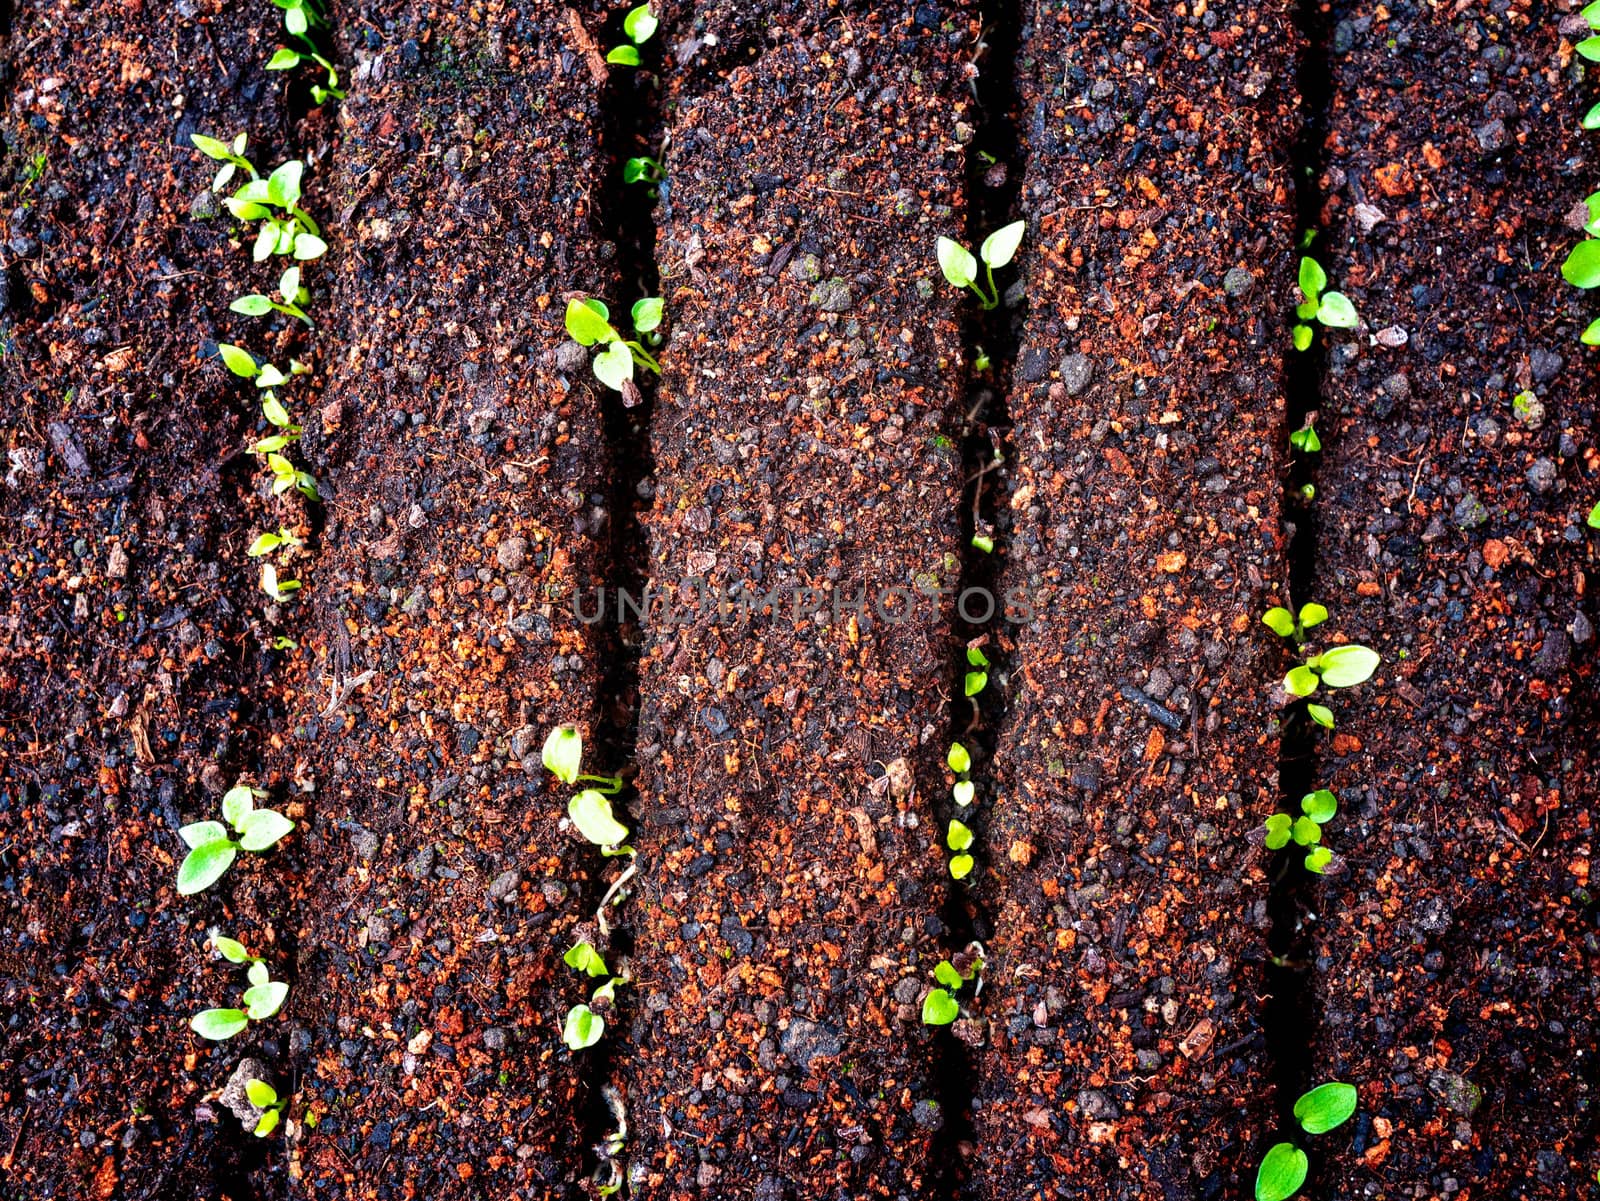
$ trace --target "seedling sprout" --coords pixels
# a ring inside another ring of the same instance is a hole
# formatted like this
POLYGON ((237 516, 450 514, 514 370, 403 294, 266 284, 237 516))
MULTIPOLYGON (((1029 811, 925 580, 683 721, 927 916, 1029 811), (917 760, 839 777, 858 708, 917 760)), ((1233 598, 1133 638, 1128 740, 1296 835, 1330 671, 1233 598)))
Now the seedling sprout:
POLYGON ((979 256, 983 261, 988 288, 986 292, 978 279, 978 259, 962 245, 946 237, 938 237, 936 244, 937 259, 942 272, 949 283, 959 288, 968 288, 978 297, 984 310, 993 310, 999 303, 999 293, 992 271, 1011 263, 1026 231, 1026 221, 1016 221, 988 235, 980 245, 979 256))

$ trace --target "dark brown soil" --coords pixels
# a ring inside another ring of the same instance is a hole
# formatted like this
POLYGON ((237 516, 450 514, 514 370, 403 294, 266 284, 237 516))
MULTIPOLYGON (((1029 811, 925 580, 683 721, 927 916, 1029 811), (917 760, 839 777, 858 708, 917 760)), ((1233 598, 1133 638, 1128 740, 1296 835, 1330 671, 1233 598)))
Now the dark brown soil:
POLYGON ((1593 98, 1563 71, 1572 59, 1555 11, 1498 10, 1446 18, 1408 5, 1387 13, 1354 4, 1333 10, 1334 93, 1325 186, 1332 275, 1372 330, 1406 335, 1341 340, 1331 352, 1325 396, 1318 587, 1339 636, 1371 644, 1385 659, 1377 679, 1338 701, 1340 728, 1324 756, 1324 776, 1346 809, 1332 833, 1352 870, 1326 884, 1318 915, 1319 1062, 1362 1092, 1354 1139, 1330 1136, 1329 1175, 1360 1196, 1574 1197, 1594 1185, 1595 914, 1588 876, 1594 830, 1593 538, 1581 525, 1596 496, 1593 389, 1577 334, 1592 315, 1556 271, 1574 236, 1561 218, 1586 187, 1568 173, 1586 148, 1575 119, 1593 98), (1528 388, 1543 412, 1518 416, 1513 397, 1528 388))
POLYGON ((956 37, 973 31, 954 16, 931 26, 892 11, 865 10, 826 27, 804 11, 773 30, 761 61, 678 91, 673 105, 667 191, 659 211, 663 289, 674 322, 653 426, 658 488, 650 521, 652 582, 681 610, 676 582, 702 578, 718 596, 745 587, 781 599, 747 620, 707 614, 675 628, 659 620, 641 668, 639 843, 646 881, 634 915, 636 1016, 614 1067, 638 1134, 637 1181, 661 1196, 910 1196, 930 1187, 943 1167, 931 1155, 945 1118, 918 1003, 938 959, 946 874, 930 803, 943 793, 952 600, 915 593, 956 583, 960 459, 952 436, 964 376, 957 295, 936 278, 935 236, 961 232, 962 166, 956 127, 966 109, 956 37), (820 615, 794 615, 800 589, 823 596, 820 615))
POLYGON ((1288 148, 1295 126, 1293 72, 1296 38, 1285 6, 1175 18, 1164 29, 1121 5, 1078 20, 1050 13, 1025 30, 1020 71, 1028 160, 1021 205, 1033 217, 1025 262, 1028 313, 1014 374, 1008 589, 1026 589, 1036 612, 1008 638, 1009 714, 979 806, 992 876, 978 891, 992 912, 991 968, 983 1006, 992 1043, 977 1058, 975 1196, 1041 1196, 1050 1188, 1114 1197, 1237 1196, 1260 1138, 1272 1132, 1270 1066, 1260 1001, 1267 915, 1264 866, 1244 836, 1278 805, 1278 748, 1269 686, 1278 655, 1257 618, 1287 582, 1277 488, 1284 444, 1281 306, 1294 231, 1288 148))
MULTIPOLYGON (((10 1196, 235 1196, 236 1175, 252 1151, 224 1128, 194 1117, 202 1095, 224 1083, 236 1051, 204 1048, 183 1027, 190 1013, 221 1000, 232 974, 206 961, 204 929, 279 912, 301 862, 297 852, 271 870, 244 863, 206 904, 180 903, 172 887, 181 823, 215 815, 216 793, 254 765, 262 738, 284 727, 283 708, 263 681, 282 665, 261 622, 254 568, 242 555, 260 521, 295 520, 263 497, 244 454, 254 404, 214 360, 213 339, 243 339, 253 323, 226 311, 242 280, 222 222, 196 219, 212 173, 189 144, 189 134, 249 132, 258 162, 283 153, 288 125, 278 86, 262 69, 258 20, 216 3, 158 22, 138 7, 20 3, 8 14, 4 176, 6 224, 0 320, 6 466, 23 465, 0 491, 6 587, 0 590, 0 948, 3 1106, 0 1175, 10 1196)), ((294 933, 269 919, 250 922, 257 948, 294 933)))

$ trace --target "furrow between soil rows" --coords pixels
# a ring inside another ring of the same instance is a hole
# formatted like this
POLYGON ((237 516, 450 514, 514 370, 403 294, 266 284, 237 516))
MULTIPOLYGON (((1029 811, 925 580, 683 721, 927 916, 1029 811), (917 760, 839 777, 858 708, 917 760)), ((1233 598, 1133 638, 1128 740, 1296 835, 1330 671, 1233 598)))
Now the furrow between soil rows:
POLYGON ((1319 474, 1321 590, 1338 636, 1372 645, 1384 660, 1375 680, 1339 706, 1339 727, 1324 753, 1326 786, 1336 791, 1346 818, 1334 829, 1349 867, 1315 929, 1323 1017, 1314 1057, 1328 1074, 1358 1085, 1362 1101, 1353 1139, 1335 1142, 1321 1195, 1570 1196, 1594 1186, 1596 1008, 1594 908, 1587 881, 1597 800, 1594 699, 1594 540, 1582 528, 1595 491, 1596 399, 1576 338, 1592 315, 1558 272, 1573 235, 1561 219, 1595 184, 1583 174, 1593 136, 1577 128, 1593 89, 1574 87, 1570 41, 1583 36, 1552 7, 1439 13, 1425 7, 1338 3, 1331 10, 1333 93, 1324 194, 1333 283, 1352 299, 1368 335, 1333 345, 1322 407, 1329 432, 1319 474))
POLYGON ((1006 593, 1022 592, 1028 607, 1007 629, 1008 697, 986 837, 993 869, 979 889, 993 915, 985 998, 990 1041, 979 1056, 973 1197, 1000 1199, 1065 1191, 1110 1198, 1235 1196, 1247 1189, 1257 1151, 1276 1125, 1260 997, 1269 921, 1266 864, 1245 837, 1277 804, 1276 651, 1257 617, 1287 578, 1280 510, 1285 385, 1276 298, 1287 295, 1295 213, 1289 156, 1297 120, 1294 75, 1298 37, 1288 3, 1171 10, 1158 24, 1131 5, 1109 4, 1092 13, 1044 2, 1025 11, 1018 62, 1027 158, 1021 204, 1031 223, 1022 261, 1030 298, 1008 406, 1013 426, 1006 593))
POLYGON ((207 927, 249 927, 258 943, 292 951, 294 930, 280 925, 301 861, 292 855, 270 871, 247 865, 196 904, 178 899, 173 884, 178 826, 215 815, 218 794, 240 775, 260 773, 266 736, 284 725, 283 702, 270 681, 282 661, 262 620, 255 566, 243 551, 277 509, 244 449, 257 416, 255 393, 220 367, 215 342, 247 340, 256 322, 228 311, 249 269, 208 186, 215 168, 194 151, 189 135, 249 133, 257 161, 285 156, 283 98, 258 49, 269 14, 233 8, 205 19, 173 11, 158 23, 136 8, 25 1, 9 6, 0 271, 0 441, 8 451, 0 508, 7 576, 0 607, 0 1015, 4 1030, 0 1169, 15 1196, 213 1196, 248 1192, 242 1175, 264 1152, 234 1126, 195 1121, 202 1095, 223 1085, 237 1048, 200 1052, 173 1025, 224 997, 232 983, 205 947, 207 927))
POLYGON ((764 8, 709 2, 673 18, 678 73, 668 94, 670 142, 658 219, 661 284, 673 325, 652 429, 659 486, 649 521, 652 585, 670 598, 651 630, 641 669, 638 830, 644 885, 637 912, 637 1014, 614 1072, 635 1132, 629 1170, 638 1190, 661 1196, 913 1196, 945 1173, 932 1157, 941 1124, 935 1048, 918 1008, 941 955, 945 860, 933 808, 951 780, 942 763, 948 726, 953 592, 959 573, 961 454, 946 434, 963 399, 962 297, 939 279, 931 248, 937 235, 964 236, 961 124, 971 120, 965 69, 979 31, 972 11, 789 4, 764 8), (765 53, 743 31, 765 29, 765 53))

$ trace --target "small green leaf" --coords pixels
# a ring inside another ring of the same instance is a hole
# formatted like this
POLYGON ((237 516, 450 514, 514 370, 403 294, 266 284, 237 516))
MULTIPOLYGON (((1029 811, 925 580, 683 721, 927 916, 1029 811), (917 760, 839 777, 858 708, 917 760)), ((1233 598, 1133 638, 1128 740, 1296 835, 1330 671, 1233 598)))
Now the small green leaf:
POLYGON ((1298 285, 1307 302, 1316 302, 1327 283, 1327 276, 1317 261, 1308 256, 1303 256, 1300 260, 1298 271, 1298 285))
POLYGON ((297 36, 305 35, 309 27, 309 20, 303 7, 297 4, 286 9, 284 19, 285 28, 290 33, 297 36))
POLYGON ((937 258, 942 271, 948 282, 958 287, 967 287, 977 279, 978 262, 967 249, 950 239, 940 236, 936 243, 937 258))
POLYGON ((636 44, 642 44, 650 39, 658 28, 658 20, 652 13, 648 4, 643 4, 631 9, 624 18, 623 28, 626 35, 636 44))
POLYGON ((971 545, 986 554, 993 553, 995 545, 994 539, 986 535, 975 535, 971 538, 971 545))
POLYGON ((269 1136, 280 1124, 281 1112, 278 1108, 272 1108, 265 1111, 254 1129, 254 1136, 262 1138, 269 1136))
POLYGON ((587 941, 579 941, 563 955, 563 961, 566 965, 593 977, 604 976, 609 972, 601 954, 587 941))
POLYGON ((202 1011, 191 1019, 190 1028, 202 1037, 214 1041, 223 1041, 243 1031, 248 1024, 248 1017, 242 1010, 227 1008, 215 1008, 202 1011))
POLYGON ((1318 321, 1327 328, 1355 328, 1360 324, 1358 315, 1352 303, 1344 294, 1337 292, 1328 292, 1321 299, 1316 316, 1318 321))
POLYGON ((970 755, 966 748, 960 743, 952 743, 947 753, 946 761, 949 768, 957 774, 964 773, 970 770, 972 764, 970 755))
POLYGON ((265 1020, 275 1015, 282 1006, 287 997, 289 990, 288 984, 283 982, 270 981, 267 983, 253 986, 246 991, 243 996, 249 1019, 258 1021, 265 1020))
POLYGON ((570 336, 582 345, 589 346, 602 342, 613 342, 619 339, 617 332, 608 320, 609 315, 605 305, 599 301, 589 300, 582 301, 574 299, 569 300, 565 315, 565 326, 570 336))
POLYGON ((612 341, 605 351, 597 355, 593 361, 593 372, 598 380, 614 391, 622 391, 624 383, 634 378, 634 364, 632 356, 626 345, 621 341, 612 341))
POLYGON ((295 235, 293 243, 293 258, 298 261, 307 261, 319 258, 326 253, 327 245, 324 240, 317 236, 306 232, 301 232, 295 235))
POLYGON ((1283 813, 1275 813, 1269 817, 1265 825, 1266 834, 1265 839, 1265 845, 1268 849, 1277 850, 1286 846, 1289 840, 1292 824, 1290 815, 1283 813))
POLYGON ((236 173, 236 164, 232 162, 227 162, 218 171, 212 182, 211 191, 219 194, 236 173))
POLYGON ((935 968, 934 975, 937 982, 949 989, 958 991, 965 982, 962 976, 950 962, 946 960, 939 963, 935 968))
POLYGON ((1318 657, 1322 683, 1334 688, 1345 688, 1360 684, 1370 678, 1381 662, 1379 655, 1368 647, 1353 644, 1333 647, 1318 657))
POLYGON ((968 807, 973 803, 975 796, 975 785, 970 781, 959 781, 952 787, 952 795, 955 802, 959 807, 968 807))
POLYGON ((964 684, 964 695, 969 698, 980 694, 984 689, 988 681, 987 673, 980 671, 973 671, 965 673, 964 684))
POLYGON ((640 65, 641 61, 638 49, 632 45, 620 45, 607 52, 606 61, 612 64, 636 67, 640 65))
POLYGON ((250 1103, 258 1108, 264 1109, 277 1103, 278 1097, 275 1089, 266 1081, 258 1079, 251 1079, 245 1082, 245 1090, 250 1103))
POLYGON ((1580 55, 1589 60, 1600 62, 1600 37, 1590 37, 1578 42, 1575 48, 1580 55))
POLYGON ((225 365, 233 374, 245 378, 254 378, 259 372, 259 368, 252 356, 241 348, 232 344, 218 343, 219 355, 225 365))
POLYGON ((973 857, 967 854, 959 854, 950 859, 949 870, 951 877, 957 880, 965 879, 972 871, 975 865, 973 857))
MULTIPOLYGON (((1006 265, 1012 260, 1025 234, 1027 225, 1026 221, 1020 220, 1009 224, 990 234, 980 246, 980 258, 992 269, 997 269, 1006 265)), ((974 266, 974 277, 977 272, 974 266)))
POLYGON ((1597 318, 1588 325, 1580 335, 1580 340, 1583 344, 1591 346, 1600 345, 1600 318, 1597 318))
POLYGON ((243 964, 256 962, 256 957, 251 955, 241 942, 229 937, 221 936, 214 936, 211 940, 212 946, 228 961, 235 964, 243 964))
POLYGON ((1600 529, 1600 503, 1598 503, 1590 512, 1586 520, 1586 524, 1591 528, 1600 529))
POLYGON ((1302 606, 1299 613, 1299 623, 1304 629, 1309 629, 1321 624, 1327 620, 1329 613, 1325 607, 1316 603, 1309 603, 1302 606))
POLYGON ((207 135, 197 134, 191 134, 190 139, 192 144, 206 156, 215 160, 227 162, 233 157, 233 153, 225 142, 207 135))
POLYGON ((242 296, 229 304, 232 311, 246 315, 255 316, 263 316, 273 311, 273 304, 268 296, 257 294, 242 296))
POLYGON ((1312 695, 1318 687, 1318 676, 1308 666, 1301 664, 1290 670, 1283 682, 1284 689, 1292 695, 1298 697, 1306 697, 1312 695))
POLYGON ((1359 1100, 1356 1088, 1348 1083, 1328 1082, 1306 1092, 1295 1102, 1293 1114, 1306 1133, 1316 1135, 1328 1132, 1347 1121, 1356 1111, 1359 1100))
POLYGON ((276 252, 281 235, 281 230, 275 221, 267 220, 261 227, 252 248, 252 257, 254 262, 263 262, 276 252))
POLYGON ((574 1052, 588 1048, 598 1042, 603 1035, 605 1027, 604 1019, 592 1011, 587 1004, 579 1004, 571 1009, 566 1016, 563 1031, 563 1042, 574 1052))
POLYGON ((1287 1201, 1303 1186, 1308 1170, 1308 1161, 1306 1153, 1291 1143, 1284 1142, 1271 1147, 1259 1167, 1255 1187, 1255 1201, 1287 1201))
POLYGON ((987 667, 991 664, 981 649, 981 648, 969 646, 966 651, 966 655, 969 665, 976 667, 987 667))
POLYGON ((279 400, 273 394, 269 393, 262 398, 261 405, 264 417, 276 428, 285 429, 293 425, 287 411, 279 400))
POLYGON ((1320 825, 1332 819, 1337 814, 1337 797, 1330 789, 1320 789, 1303 796, 1301 803, 1301 808, 1306 817, 1320 825))
POLYGON ((222 810, 225 820, 237 830, 242 829, 242 823, 254 807, 254 791, 247 785, 239 785, 226 792, 222 799, 222 810))
POLYGON ((1314 427, 1307 426, 1291 433, 1290 442, 1292 446, 1306 453, 1317 453, 1322 449, 1322 445, 1314 427))
POLYGON ((574 796, 569 802, 568 815, 573 824, 588 841, 598 846, 607 847, 618 845, 628 837, 628 829, 614 818, 609 800, 601 793, 592 789, 585 789, 574 796))
POLYGON ((1328 707, 1313 703, 1307 703, 1307 713, 1317 725, 1330 730, 1335 728, 1333 713, 1328 707))
POLYGON ((1262 617, 1263 623, 1276 634, 1282 637, 1290 637, 1296 632, 1295 619, 1288 609, 1278 606, 1274 606, 1265 612, 1262 617))
POLYGON ((542 764, 563 783, 572 784, 576 782, 581 768, 582 752, 582 735, 573 725, 563 725, 552 729, 542 748, 542 764))
POLYGON ((1310 326, 1303 324, 1296 324, 1292 331, 1293 347, 1298 351, 1306 351, 1311 345, 1313 338, 1313 331, 1310 326))
POLYGON ((1295 307, 1295 314, 1301 321, 1309 321, 1315 319, 1319 306, 1318 301, 1308 300, 1302 302, 1295 307))
POLYGON ((232 841, 225 839, 204 844, 191 850, 180 866, 177 882, 177 888, 180 895, 192 895, 207 889, 222 876, 235 859, 238 847, 232 841))
POLYGON ((1321 841, 1321 829, 1319 825, 1308 817, 1304 816, 1294 819, 1291 828, 1291 835, 1294 841, 1302 847, 1315 845, 1321 841))
POLYGON ((658 297, 647 297, 638 301, 632 306, 631 317, 634 328, 640 332, 652 332, 659 326, 664 312, 664 301, 658 297))
POLYGON ((302 56, 294 50, 286 48, 279 48, 266 65, 266 70, 287 70, 298 66, 302 60, 302 56))
POLYGON ((933 988, 924 999, 921 1015, 922 1023, 929 1026, 946 1026, 955 1021, 960 1015, 959 1005, 944 988, 933 988))
POLYGON ((248 982, 253 986, 259 986, 268 983, 270 979, 269 970, 263 962, 257 960, 251 963, 247 971, 248 982))
POLYGON ((180 837, 191 850, 213 842, 226 841, 229 836, 225 826, 215 821, 203 821, 186 825, 179 830, 180 837))
POLYGON ((290 444, 291 440, 287 435, 274 435, 254 443, 248 448, 251 453, 260 454, 274 454, 281 451, 290 444))
POLYGON ((960 821, 952 818, 948 823, 946 843, 949 849, 959 852, 967 850, 973 843, 974 837, 972 830, 960 821))
MULTIPOLYGON (((294 830, 295 825, 293 821, 272 809, 257 809, 247 814, 239 828, 241 834, 240 845, 243 850, 260 853, 267 850, 294 830)), ((287 587, 286 582, 280 584, 280 588, 287 587)))
POLYGON ((1325 870, 1333 858, 1333 852, 1325 846, 1318 845, 1311 848, 1305 857, 1304 865, 1307 870, 1315 874, 1321 875, 1325 874, 1325 870))
MULTIPOLYGON (((1590 238, 1578 243, 1569 253, 1562 265, 1561 272, 1567 282, 1581 289, 1590 289, 1600 286, 1600 239, 1590 238)), ((1588 41, 1600 43, 1600 38, 1593 38, 1588 41)))
POLYGON ((1600 103, 1596 103, 1588 110, 1582 119, 1581 124, 1585 130, 1591 130, 1600 129, 1600 103))

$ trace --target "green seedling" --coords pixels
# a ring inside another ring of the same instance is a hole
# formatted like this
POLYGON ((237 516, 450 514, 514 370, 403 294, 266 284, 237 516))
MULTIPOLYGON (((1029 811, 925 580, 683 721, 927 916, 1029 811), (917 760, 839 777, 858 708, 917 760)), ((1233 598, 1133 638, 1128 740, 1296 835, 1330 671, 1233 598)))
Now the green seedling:
POLYGON ((989 355, 979 346, 974 359, 973 365, 976 372, 983 373, 990 371, 992 367, 992 361, 989 355))
POLYGON ((563 955, 563 961, 566 965, 593 977, 609 975, 609 970, 600 954, 588 941, 579 941, 563 955))
POLYGON ((636 67, 642 63, 638 48, 650 39, 657 30, 659 23, 648 3, 636 7, 628 12, 623 23, 624 31, 632 43, 615 46, 606 54, 606 61, 613 64, 636 67))
POLYGON ((1590 512, 1586 520, 1586 524, 1591 528, 1600 529, 1600 503, 1597 503, 1595 507, 1590 512))
POLYGON ((961 880, 970 875, 975 865, 973 857, 967 852, 974 842, 974 832, 959 820, 952 818, 948 824, 946 842, 949 849, 956 853, 949 863, 949 872, 953 879, 961 880))
POLYGON ((267 70, 290 70, 306 62, 313 62, 326 72, 326 85, 315 84, 310 87, 315 104, 320 105, 330 98, 344 99, 347 93, 339 88, 339 75, 332 62, 316 51, 309 40, 301 37, 307 49, 303 51, 280 47, 266 65, 267 70))
POLYGON ((1252 839, 1258 839, 1269 850, 1280 850, 1292 842, 1307 850, 1303 863, 1307 870, 1320 875, 1336 874, 1342 867, 1342 860, 1322 844, 1322 827, 1337 814, 1337 801, 1334 793, 1326 788, 1304 795, 1301 801, 1302 814, 1296 818, 1285 812, 1273 813, 1263 826, 1252 832, 1252 839))
MULTIPOLYGON (((566 329, 573 339, 587 347, 603 343, 605 347, 591 362, 595 377, 608 388, 623 394, 625 404, 636 404, 641 398, 634 380, 635 364, 660 375, 660 363, 636 340, 625 340, 609 320, 609 309, 602 301, 590 298, 569 300, 565 316, 566 329)), ((660 298, 643 298, 633 305, 631 316, 636 333, 648 336, 656 333, 664 315, 664 305, 660 298)))
MULTIPOLYGON (((947 753, 946 762, 951 771, 958 776, 965 776, 971 771, 972 763, 970 753, 961 743, 952 743, 947 753)), ((962 808, 970 807, 975 798, 975 786, 970 779, 961 779, 952 785, 952 796, 958 806, 962 808)))
POLYGON ((581 772, 583 749, 582 734, 569 724, 553 728, 542 747, 542 760, 548 771, 567 784, 590 783, 596 785, 581 790, 568 801, 568 820, 587 841, 600 848, 604 857, 626 856, 632 861, 610 886, 601 901, 596 916, 601 933, 608 936, 610 932, 606 914, 613 902, 619 903, 625 895, 624 888, 638 870, 637 851, 624 843, 630 832, 614 815, 609 797, 616 794, 622 786, 621 777, 590 775, 581 772))
POLYGON ((1303 427, 1290 433, 1289 440, 1291 447, 1304 453, 1317 453, 1322 449, 1322 445, 1314 427, 1308 419, 1303 427))
POLYGON ((962 245, 948 238, 938 237, 936 244, 936 254, 941 271, 948 282, 959 288, 969 288, 979 299, 985 311, 998 307, 1000 297, 992 271, 1011 263, 1026 231, 1026 221, 1016 221, 988 235, 980 246, 979 255, 984 265, 988 288, 987 293, 978 281, 978 259, 962 245))
POLYGON ((603 1035, 606 1024, 604 1015, 615 1006, 615 990, 617 986, 628 982, 626 977, 614 977, 594 990, 589 1003, 576 1005, 567 1012, 563 1028, 563 1040, 570 1050, 575 1052, 594 1045, 603 1035))
POLYGON ((643 156, 626 159, 623 174, 625 184, 644 183, 654 186, 664 178, 664 169, 657 159, 643 156))
POLYGON ((229 143, 207 135, 190 134, 192 144, 209 158, 223 163, 213 180, 211 191, 219 194, 240 168, 246 171, 252 181, 258 179, 258 174, 252 163, 243 154, 247 141, 247 133, 241 132, 229 143))
POLYGON ((542 747, 542 763, 549 771, 564 783, 571 785, 581 782, 592 782, 606 795, 615 795, 623 785, 620 776, 602 776, 582 773, 583 738, 581 732, 574 726, 567 724, 553 728, 542 747))
MULTIPOLYGON (((1573 247, 1562 264, 1561 271, 1564 279, 1575 287, 1586 290, 1600 286, 1600 237, 1591 236, 1573 247)), ((1600 192, 1586 198, 1589 220, 1585 226, 1585 232, 1591 235, 1600 235, 1600 192)), ((1586 327, 1580 336, 1580 341, 1587 345, 1600 345, 1600 317, 1586 327)), ((1600 44, 1600 36, 1586 40, 1600 44)), ((1600 113, 1600 104, 1590 114, 1600 113)))
MULTIPOLYGON (((1358 1104, 1357 1091, 1352 1085, 1339 1082, 1328 1082, 1303 1094, 1294 1104, 1294 1116, 1306 1133, 1314 1135, 1325 1133, 1344 1123, 1354 1114, 1358 1104)), ((1305 1182, 1309 1165, 1306 1153, 1293 1143, 1285 1141, 1275 1145, 1269 1150, 1259 1166, 1254 1193, 1255 1201, 1287 1201, 1297 1193, 1305 1182)))
POLYGON ((320 5, 314 0, 272 0, 272 2, 284 12, 284 27, 291 35, 302 38, 306 37, 311 29, 325 27, 326 21, 320 5))
POLYGON ((255 808, 255 800, 266 796, 266 792, 241 784, 228 791, 222 799, 223 817, 240 837, 232 838, 223 824, 215 821, 204 821, 183 826, 178 833, 190 850, 179 869, 177 884, 179 895, 191 895, 209 888, 229 869, 240 849, 257 854, 267 851, 294 829, 294 823, 274 810, 255 808))
POLYGON ((272 488, 274 495, 281 495, 292 488, 296 489, 309 500, 315 501, 319 498, 315 478, 297 467, 280 453, 268 452, 267 457, 268 466, 274 477, 272 488))
POLYGON ((974 535, 971 540, 971 545, 986 554, 993 553, 995 546, 995 542, 992 537, 985 535, 974 535))
POLYGON ((1323 292, 1328 280, 1325 272, 1315 260, 1309 257, 1301 257, 1298 275, 1298 286, 1303 298, 1296 308, 1296 316, 1301 320, 1292 328, 1293 344, 1297 350, 1304 351, 1310 347, 1314 334, 1312 326, 1308 323, 1314 321, 1328 328, 1356 328, 1359 324, 1359 318, 1353 305, 1347 297, 1338 292, 1323 292))
POLYGON ((1275 633, 1284 638, 1292 638, 1298 646, 1306 641, 1306 631, 1326 621, 1329 615, 1325 607, 1315 603, 1310 603, 1301 607, 1297 617, 1286 608, 1275 606, 1263 613, 1262 621, 1275 633))
POLYGON ((1336 646, 1321 654, 1308 657, 1304 663, 1290 670, 1283 683, 1285 690, 1295 697, 1303 698, 1314 694, 1320 684, 1337 689, 1352 687, 1368 680, 1381 662, 1380 655, 1365 646, 1351 644, 1336 646))
POLYGON ((981 943, 973 942, 963 951, 937 965, 934 974, 936 985, 924 996, 921 1014, 923 1024, 931 1026, 951 1025, 960 1015, 960 1006, 956 996, 967 983, 976 979, 975 999, 982 986, 981 976, 984 966, 984 951, 981 943))
POLYGON ((988 675, 986 670, 990 664, 980 647, 970 646, 965 650, 969 667, 973 669, 966 672, 964 680, 964 695, 968 698, 972 698, 981 693, 988 683, 988 675))
MULTIPOLYGON (((274 1087, 259 1078, 246 1081, 245 1090, 250 1103, 263 1112, 253 1131, 256 1137, 264 1138, 275 1132, 281 1121, 281 1116, 288 1103, 288 1098, 280 1099, 274 1087)), ((315 1128, 314 1114, 308 1114, 306 1120, 307 1128, 315 1128)))
POLYGON ((281 526, 277 533, 265 532, 259 535, 246 550, 247 556, 257 558, 270 554, 283 547, 298 548, 303 545, 303 541, 287 528, 281 526))
POLYGON ((243 222, 260 222, 252 253, 255 261, 261 262, 274 255, 290 255, 297 261, 313 260, 322 256, 327 248, 316 223, 300 206, 304 164, 297 160, 291 160, 279 166, 265 179, 252 179, 224 202, 234 217, 243 222))
POLYGON ((294 598, 303 586, 301 580, 280 577, 274 565, 270 562, 263 562, 260 571, 259 582, 261 590, 276 603, 283 603, 294 598))
POLYGON ((274 1016, 281 1010, 289 991, 288 983, 271 980, 269 970, 259 958, 250 955, 241 944, 231 939, 216 939, 213 944, 231 962, 248 965, 247 973, 250 986, 243 995, 244 1008, 218 1008, 203 1010, 191 1019, 190 1028, 202 1037, 214 1041, 224 1041, 243 1031, 250 1021, 264 1021, 274 1016))
POLYGON ((313 322, 302 306, 309 302, 309 291, 302 285, 300 267, 292 266, 285 270, 280 278, 278 289, 279 301, 262 294, 253 294, 240 297, 231 303, 230 309, 235 312, 251 316, 262 316, 275 311, 300 320, 313 327, 313 322))

